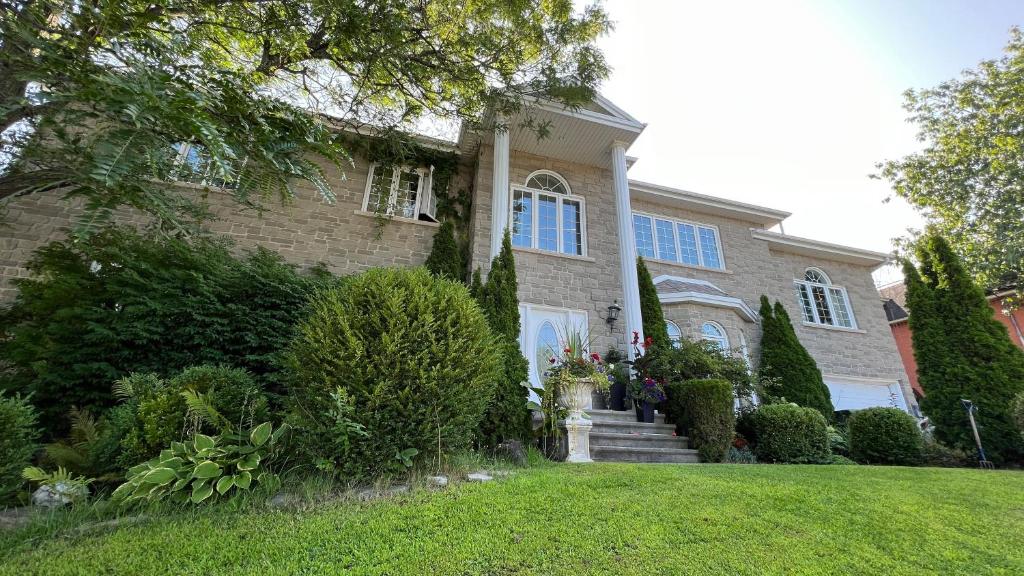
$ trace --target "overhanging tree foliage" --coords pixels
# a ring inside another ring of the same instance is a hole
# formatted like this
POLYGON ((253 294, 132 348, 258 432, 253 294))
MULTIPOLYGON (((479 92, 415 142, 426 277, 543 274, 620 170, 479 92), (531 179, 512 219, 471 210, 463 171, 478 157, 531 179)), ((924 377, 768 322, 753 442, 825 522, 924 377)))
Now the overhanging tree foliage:
POLYGON ((922 238, 917 247, 918 269, 908 262, 904 264, 912 339, 919 380, 925 393, 920 406, 935 426, 936 437, 945 443, 966 450, 974 450, 974 442, 961 399, 971 400, 978 408, 979 431, 987 454, 995 462, 1020 458, 1024 446, 1013 422, 1012 399, 1024 389, 1024 354, 1010 340, 1006 327, 995 318, 982 290, 974 284, 956 254, 941 236, 931 234, 922 238))
POLYGON ((905 106, 924 146, 920 152, 879 164, 880 177, 889 182, 897 196, 905 199, 923 214, 930 228, 947 239, 977 283, 987 289, 1016 282, 1019 296, 1024 288, 1024 170, 1024 106, 1019 105, 1024 99, 1024 35, 1015 27, 1002 59, 983 62, 957 79, 949 80, 932 89, 905 92, 905 106))
POLYGON ((637 270, 642 321, 645 338, 651 338, 654 345, 662 349, 667 349, 671 347, 671 342, 655 285, 642 257, 637 257, 637 270))
POLYGON ((762 380, 773 382, 771 393, 793 403, 819 411, 828 420, 832 419, 834 410, 830 397, 830 393, 815 362, 799 340, 793 327, 790 317, 779 301, 773 307, 766 296, 762 295, 760 301, 760 311, 762 333, 759 369, 762 380))
MULTIPOLYGON (((327 200, 333 195, 316 157, 344 165, 346 149, 317 113, 322 112, 385 128, 410 126, 424 117, 476 122, 488 108, 508 115, 520 109, 526 96, 540 95, 574 105, 585 102, 608 70, 594 40, 610 28, 605 13, 597 6, 574 12, 572 0, 483 0, 468 6, 460 0, 435 0, 427 2, 328 0, 323 2, 256 0, 98 0, 86 4, 65 0, 13 0, 0 5, 0 127, 6 166, 0 170, 0 200, 16 194, 51 193, 86 199, 88 225, 108 219, 112 209, 127 205, 146 211, 173 228, 182 229, 204 210, 199 198, 156 183, 168 179, 236 180, 235 197, 257 207, 270 197, 292 198, 296 179, 310 181, 327 200), (173 145, 190 142, 202 149, 205 161, 179 165, 173 145)), ((526 123, 542 135, 547 125, 526 123)))
MULTIPOLYGON (((528 389, 522 384, 528 381, 528 363, 521 353, 518 342, 520 330, 520 321, 515 264, 509 232, 506 228, 500 252, 494 259, 486 281, 481 288, 470 291, 479 293, 478 299, 500 346, 503 359, 503 372, 496 386, 494 397, 484 414, 480 427, 480 439, 484 445, 492 447, 505 440, 522 440, 529 437, 531 430, 531 416, 527 407, 528 389)), ((474 275, 473 285, 479 281, 479 269, 474 275)))
POLYGON ((454 235, 454 226, 451 221, 445 221, 434 235, 432 249, 425 263, 427 269, 436 276, 462 282, 465 277, 465 266, 463 262, 462 253, 459 248, 454 235))

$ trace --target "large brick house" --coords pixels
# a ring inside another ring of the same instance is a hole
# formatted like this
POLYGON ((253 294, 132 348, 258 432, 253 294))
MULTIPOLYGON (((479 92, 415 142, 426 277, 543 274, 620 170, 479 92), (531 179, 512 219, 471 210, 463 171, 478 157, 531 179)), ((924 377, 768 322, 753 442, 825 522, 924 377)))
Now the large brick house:
MULTIPOLYGON (((506 118, 509 129, 485 133, 463 130, 455 143, 423 138, 421 144, 456 154, 460 169, 451 185, 472 191, 467 229, 472 265, 486 273, 506 226, 511 230, 518 273, 522 318, 521 348, 533 365, 531 378, 538 379, 537 354, 555 339, 557 326, 569 321, 590 327, 600 349, 626 349, 627 335, 642 330, 634 256, 644 256, 655 279, 672 336, 711 339, 756 363, 761 333, 756 309, 761 294, 782 302, 795 322, 798 336, 821 368, 837 410, 892 404, 911 410, 915 399, 870 274, 889 257, 885 254, 772 232, 789 214, 783 211, 628 179, 627 170, 637 160, 626 152, 646 126, 602 97, 577 110, 540 100, 531 107, 534 122, 550 122, 550 137, 539 139, 515 118, 506 118), (623 308, 618 323, 605 322, 612 304, 623 308)), ((426 261, 436 228, 429 166, 412 166, 385 170, 362 157, 343 173, 325 162, 324 167, 338 195, 335 203, 321 201, 311 187, 299 185, 299 198, 260 215, 243 211, 224 194, 210 193, 211 210, 219 219, 208 224, 211 231, 232 237, 242 247, 264 245, 299 265, 327 264, 335 273, 351 273, 375 266, 416 266, 426 261), (379 228, 379 214, 372 209, 387 195, 391 220, 379 228)), ((10 200, 6 228, 0 228, 0 300, 15 296, 9 280, 26 274, 25 263, 35 248, 63 236, 77 209, 52 195, 38 194, 10 200)))

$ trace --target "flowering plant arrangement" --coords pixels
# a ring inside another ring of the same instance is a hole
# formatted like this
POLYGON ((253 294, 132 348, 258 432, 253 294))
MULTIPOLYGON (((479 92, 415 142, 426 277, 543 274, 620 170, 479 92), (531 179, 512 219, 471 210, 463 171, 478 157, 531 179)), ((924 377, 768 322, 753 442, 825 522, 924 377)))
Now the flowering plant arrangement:
POLYGON ((631 397, 638 403, 648 402, 654 404, 664 401, 666 397, 663 378, 657 378, 651 373, 658 359, 654 349, 652 351, 653 341, 652 337, 647 337, 644 342, 640 344, 638 332, 634 331, 632 343, 634 350, 634 358, 631 362, 635 376, 630 382, 629 392, 631 397))
POLYGON ((546 383, 552 383, 560 388, 563 393, 571 393, 569 389, 575 386, 582 380, 588 380, 594 391, 604 393, 611 387, 608 375, 608 367, 598 353, 589 353, 589 336, 582 333, 577 327, 569 326, 563 330, 563 348, 560 354, 553 351, 549 360, 550 366, 546 373, 547 378, 546 383))

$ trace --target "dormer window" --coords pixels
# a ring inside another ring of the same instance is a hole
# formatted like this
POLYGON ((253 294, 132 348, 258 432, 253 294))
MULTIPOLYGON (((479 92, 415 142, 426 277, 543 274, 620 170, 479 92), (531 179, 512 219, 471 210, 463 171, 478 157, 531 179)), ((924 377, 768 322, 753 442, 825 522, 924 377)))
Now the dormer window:
POLYGON ((558 173, 542 170, 529 175, 522 186, 513 186, 511 213, 512 213, 511 234, 513 246, 581 256, 586 254, 585 219, 585 205, 582 197, 573 196, 567 182, 558 173))
POLYGON ((407 166, 389 167, 377 164, 372 164, 369 172, 362 210, 395 217, 415 220, 420 218, 436 222, 436 202, 432 182, 433 168, 414 168, 407 166))
POLYGON ((794 280, 804 323, 826 326, 836 326, 846 328, 856 328, 856 324, 845 288, 833 285, 827 274, 819 268, 806 268, 803 280, 794 280))

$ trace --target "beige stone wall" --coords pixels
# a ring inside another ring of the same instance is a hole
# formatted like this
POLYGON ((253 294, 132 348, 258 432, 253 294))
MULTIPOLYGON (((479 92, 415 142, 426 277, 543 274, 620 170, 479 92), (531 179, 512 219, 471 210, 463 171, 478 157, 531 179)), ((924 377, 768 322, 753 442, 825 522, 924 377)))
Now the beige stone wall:
MULTIPOLYGON (((700 279, 714 284, 731 295, 742 298, 756 313, 761 293, 782 302, 795 324, 797 335, 825 374, 902 381, 907 402, 913 402, 913 396, 869 270, 865 267, 769 250, 767 243, 751 238, 750 228, 760 228, 757 223, 701 213, 633 199, 634 210, 718 226, 726 269, 722 271, 692 267, 654 260, 647 263, 653 277, 669 275, 700 279), (817 266, 827 273, 834 284, 846 288, 858 327, 857 332, 803 325, 793 285, 794 279, 802 279, 806 267, 817 266)), ((700 337, 700 324, 709 320, 718 322, 727 330, 731 346, 739 348, 739 333, 743 332, 748 343, 751 360, 756 364, 759 352, 760 332, 758 325, 744 321, 732 311, 691 304, 669 304, 663 307, 666 318, 677 323, 685 334, 692 338, 700 337)))
MULTIPOLYGON (((281 254, 289 261, 304 267, 323 262, 335 273, 345 274, 379 266, 413 266, 422 264, 429 253, 437 224, 392 219, 381 230, 378 239, 376 218, 361 212, 369 164, 359 159, 353 167, 347 167, 343 174, 334 166, 324 162, 324 168, 337 196, 336 202, 330 204, 320 199, 314 189, 306 183, 297 184, 298 197, 286 206, 273 199, 267 202, 268 209, 262 215, 243 210, 225 193, 210 194, 211 211, 219 218, 207 225, 209 231, 231 237, 241 249, 264 246, 281 254)), ((54 194, 39 194, 15 199, 9 203, 5 227, 0 227, 0 301, 13 298, 15 292, 9 280, 28 275, 24 265, 34 250, 51 241, 63 238, 80 212, 54 194)), ((118 221, 142 225, 143 219, 125 212, 118 221)), ((455 186, 468 185, 470 167, 460 170, 466 179, 455 186)))
MULTIPOLYGON (((510 179, 513 184, 523 184, 530 173, 540 169, 552 170, 566 179, 573 194, 585 198, 587 252, 584 258, 522 249, 514 249, 520 302, 586 311, 597 350, 603 352, 613 346, 623 350, 625 346, 623 322, 619 322, 612 333, 604 320, 608 307, 614 300, 623 301, 613 183, 610 167, 603 168, 557 161, 512 150, 510 157, 510 179)), ((489 266, 493 149, 483 145, 479 153, 474 196, 472 266, 479 266, 486 276, 489 266)))

